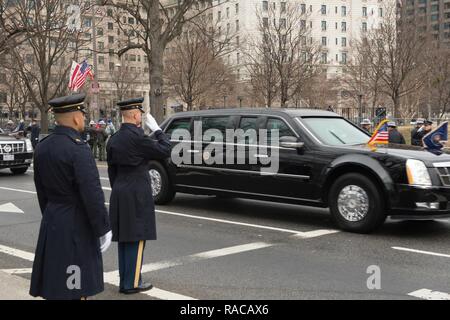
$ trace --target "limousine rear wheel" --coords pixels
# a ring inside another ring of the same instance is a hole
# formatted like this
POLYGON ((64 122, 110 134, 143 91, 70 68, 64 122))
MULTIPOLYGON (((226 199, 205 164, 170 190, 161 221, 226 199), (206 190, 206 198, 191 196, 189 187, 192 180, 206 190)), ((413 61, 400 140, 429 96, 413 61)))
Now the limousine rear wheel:
POLYGON ((338 178, 332 186, 329 193, 329 201, 332 217, 336 224, 342 229, 348 231, 362 233, 367 233, 372 231, 382 224, 386 218, 384 207, 384 201, 382 195, 376 185, 367 177, 358 173, 349 173, 338 178))
POLYGON ((175 194, 168 175, 166 170, 160 163, 156 162, 151 162, 149 165, 149 172, 151 180, 152 188, 152 192, 155 204, 161 205, 169 203, 174 198, 175 194))

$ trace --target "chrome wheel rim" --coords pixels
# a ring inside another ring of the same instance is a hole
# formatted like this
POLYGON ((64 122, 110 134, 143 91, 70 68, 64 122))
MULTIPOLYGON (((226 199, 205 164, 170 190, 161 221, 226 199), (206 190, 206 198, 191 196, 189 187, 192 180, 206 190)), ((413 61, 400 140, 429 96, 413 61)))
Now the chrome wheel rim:
POLYGON ((348 185, 342 189, 339 194, 337 202, 338 210, 342 217, 348 221, 355 222, 361 221, 367 214, 369 210, 369 198, 365 190, 359 186, 353 185, 348 185))
POLYGON ((152 191, 153 197, 157 196, 161 191, 162 185, 162 179, 160 174, 157 170, 153 169, 152 168, 149 172, 151 180, 152 191))

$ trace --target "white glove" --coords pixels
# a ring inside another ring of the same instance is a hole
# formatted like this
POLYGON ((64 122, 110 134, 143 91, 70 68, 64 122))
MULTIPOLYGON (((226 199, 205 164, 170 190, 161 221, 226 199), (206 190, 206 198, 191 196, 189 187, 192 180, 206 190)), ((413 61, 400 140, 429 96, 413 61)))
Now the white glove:
POLYGON ((107 232, 104 236, 100 237, 100 249, 103 254, 109 247, 111 243, 112 239, 112 231, 107 232))
POLYGON ((145 125, 153 132, 160 130, 161 130, 159 126, 153 116, 149 113, 146 116, 145 121, 145 125))

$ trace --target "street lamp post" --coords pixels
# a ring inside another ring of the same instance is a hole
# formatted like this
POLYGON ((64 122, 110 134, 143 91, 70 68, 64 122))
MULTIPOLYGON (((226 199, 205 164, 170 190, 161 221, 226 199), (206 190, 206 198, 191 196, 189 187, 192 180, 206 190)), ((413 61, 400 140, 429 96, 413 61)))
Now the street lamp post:
POLYGON ((226 108, 226 100, 227 96, 225 94, 223 97, 224 104, 223 102, 223 107, 226 108))
POLYGON ((242 102, 243 98, 240 96, 238 96, 239 104, 239 108, 242 108, 242 102))
POLYGON ((363 95, 360 91, 358 94, 358 125, 362 120, 362 101, 363 95))

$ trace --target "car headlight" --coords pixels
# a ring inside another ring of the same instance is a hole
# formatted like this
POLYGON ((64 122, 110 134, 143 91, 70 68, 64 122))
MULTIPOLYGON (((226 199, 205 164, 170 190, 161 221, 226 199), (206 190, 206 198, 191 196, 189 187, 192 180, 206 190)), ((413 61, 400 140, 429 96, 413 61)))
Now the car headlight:
POLYGON ((408 159, 406 163, 406 166, 408 181, 410 185, 414 185, 431 186, 432 184, 430 176, 428 170, 423 162, 419 160, 409 159, 408 159))
POLYGON ((26 147, 26 151, 29 152, 33 152, 33 147, 30 139, 25 139, 26 147))

